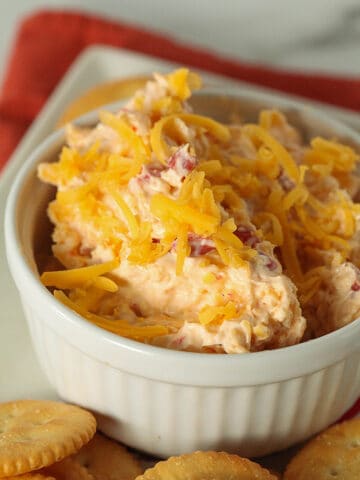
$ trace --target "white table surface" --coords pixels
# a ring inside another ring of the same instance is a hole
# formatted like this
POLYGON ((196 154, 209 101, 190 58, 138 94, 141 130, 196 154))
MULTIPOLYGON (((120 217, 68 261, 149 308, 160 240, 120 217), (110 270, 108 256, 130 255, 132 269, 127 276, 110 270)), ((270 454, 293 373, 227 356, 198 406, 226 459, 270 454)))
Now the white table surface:
POLYGON ((304 0, 300 1, 282 0, 224 0, 220 2, 213 0, 42 0, 0 0, 0 78, 1 80, 19 20, 30 13, 43 8, 69 8, 96 13, 115 19, 121 19, 137 23, 164 32, 184 41, 206 47, 231 57, 269 64, 281 67, 306 69, 351 75, 360 75, 360 0, 304 0))

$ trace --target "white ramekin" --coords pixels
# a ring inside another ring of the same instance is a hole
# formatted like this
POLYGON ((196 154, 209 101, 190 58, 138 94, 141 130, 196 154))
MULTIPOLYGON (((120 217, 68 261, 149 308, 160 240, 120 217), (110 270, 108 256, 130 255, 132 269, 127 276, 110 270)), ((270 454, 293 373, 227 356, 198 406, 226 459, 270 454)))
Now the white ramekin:
MULTIPOLYGON (((38 359, 49 380, 63 399, 80 404, 98 414, 99 428, 107 434, 135 448, 162 457, 203 449, 220 449, 237 452, 245 456, 257 456, 280 450, 305 439, 335 421, 353 404, 360 394, 360 320, 320 338, 287 348, 250 354, 228 355, 200 354, 167 350, 125 339, 96 327, 57 301, 40 282, 34 256, 44 249, 44 238, 49 235, 49 226, 46 221, 45 211, 51 190, 36 179, 36 164, 55 158, 64 140, 63 130, 53 134, 33 152, 17 176, 7 202, 5 224, 6 248, 10 269, 19 291, 38 359)), ((350 129, 294 102, 281 100, 271 95, 254 96, 233 90, 225 92, 231 99, 212 93, 197 96, 196 101, 201 109, 210 113, 219 108, 219 99, 223 112, 234 110, 251 119, 259 108, 273 106, 284 110, 305 133, 336 135, 353 144, 360 144, 360 137, 350 129)), ((97 117, 93 115, 82 121, 93 123, 97 117)))

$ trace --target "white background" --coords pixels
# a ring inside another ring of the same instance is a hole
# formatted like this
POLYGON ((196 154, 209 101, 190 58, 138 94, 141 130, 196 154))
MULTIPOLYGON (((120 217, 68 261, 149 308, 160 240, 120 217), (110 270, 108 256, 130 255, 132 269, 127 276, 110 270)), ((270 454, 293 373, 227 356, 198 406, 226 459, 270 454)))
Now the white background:
POLYGON ((64 0, 0 0, 0 79, 3 73, 18 23, 23 16, 42 8, 69 8, 97 13, 115 19, 122 19, 164 32, 184 41, 209 48, 227 56, 284 67, 299 68, 324 71, 350 75, 360 75, 360 0, 244 0, 64 0))

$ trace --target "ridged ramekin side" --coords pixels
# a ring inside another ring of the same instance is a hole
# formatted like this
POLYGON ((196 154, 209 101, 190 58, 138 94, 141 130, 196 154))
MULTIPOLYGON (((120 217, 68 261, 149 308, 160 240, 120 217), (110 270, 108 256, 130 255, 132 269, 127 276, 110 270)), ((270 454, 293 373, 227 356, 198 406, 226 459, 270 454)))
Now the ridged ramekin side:
POLYGON ((124 365, 124 372, 96 359, 96 352, 85 353, 73 346, 73 342, 54 332, 36 308, 25 303, 24 307, 34 345, 41 365, 50 381, 62 398, 93 410, 98 416, 99 428, 110 436, 138 449, 158 456, 165 457, 201 449, 221 449, 237 452, 245 456, 259 456, 282 449, 307 438, 337 420, 356 399, 360 382, 360 354, 354 354, 346 359, 308 375, 280 382, 251 386, 241 386, 241 372, 239 372, 239 386, 226 388, 204 387, 163 382, 128 373, 124 365))

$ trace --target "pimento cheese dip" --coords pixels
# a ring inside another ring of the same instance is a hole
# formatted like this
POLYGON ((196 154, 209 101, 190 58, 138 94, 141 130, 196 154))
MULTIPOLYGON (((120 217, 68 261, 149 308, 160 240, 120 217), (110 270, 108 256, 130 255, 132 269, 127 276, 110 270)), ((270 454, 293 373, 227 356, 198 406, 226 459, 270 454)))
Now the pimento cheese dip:
POLYGON ((239 353, 284 347, 338 329, 360 315, 360 283, 359 266, 360 207, 354 200, 360 187, 357 174, 358 156, 352 149, 333 140, 315 138, 307 145, 279 111, 262 111, 257 124, 222 124, 193 112, 188 102, 192 91, 202 86, 200 78, 184 68, 166 75, 157 75, 117 113, 102 112, 98 125, 92 128, 67 127, 66 143, 57 162, 41 164, 38 169, 40 179, 57 187, 56 197, 47 208, 53 225, 53 254, 66 269, 41 274, 43 283, 54 288, 55 297, 96 325, 123 336, 166 348, 198 352, 239 353))

